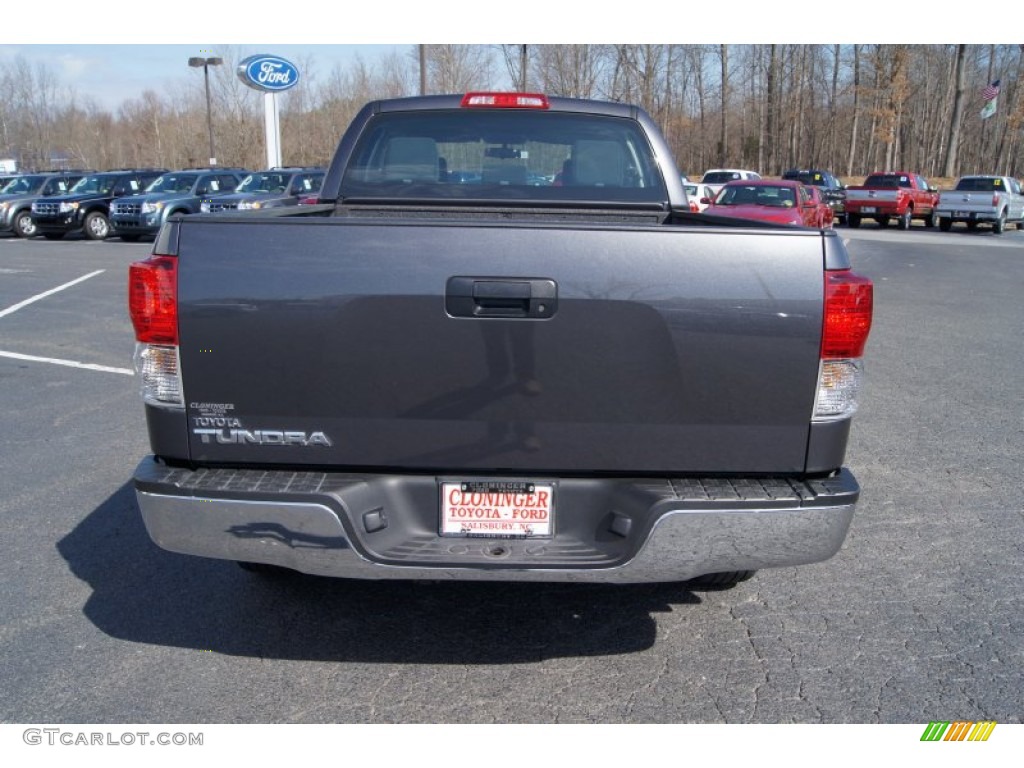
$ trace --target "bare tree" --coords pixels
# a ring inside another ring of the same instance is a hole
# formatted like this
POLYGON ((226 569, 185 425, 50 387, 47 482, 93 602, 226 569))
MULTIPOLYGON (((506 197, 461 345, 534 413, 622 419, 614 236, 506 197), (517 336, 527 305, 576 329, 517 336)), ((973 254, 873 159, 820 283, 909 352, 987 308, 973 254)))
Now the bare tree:
POLYGON ((524 44, 518 45, 499 45, 498 50, 505 66, 514 90, 525 93, 528 89, 527 78, 529 67, 529 46, 524 44))
POLYGON ((608 49, 603 45, 543 45, 531 47, 531 64, 534 68, 533 82, 538 83, 538 89, 546 93, 573 98, 595 98, 598 94, 598 85, 607 70, 608 49))
POLYGON ((721 111, 721 126, 718 157, 719 163, 723 167, 727 165, 728 151, 728 109, 729 87, 728 56, 728 46, 722 43, 719 48, 721 71, 720 89, 721 99, 720 107, 721 111))
POLYGON ((956 165, 963 110, 963 101, 965 86, 965 63, 967 46, 963 43, 957 46, 955 66, 953 112, 950 122, 948 132, 948 139, 943 169, 943 176, 952 177, 956 171, 956 165))
POLYGON ((459 45, 427 45, 426 50, 428 73, 428 87, 431 93, 462 93, 473 90, 488 90, 493 87, 494 69, 492 50, 489 46, 459 45))

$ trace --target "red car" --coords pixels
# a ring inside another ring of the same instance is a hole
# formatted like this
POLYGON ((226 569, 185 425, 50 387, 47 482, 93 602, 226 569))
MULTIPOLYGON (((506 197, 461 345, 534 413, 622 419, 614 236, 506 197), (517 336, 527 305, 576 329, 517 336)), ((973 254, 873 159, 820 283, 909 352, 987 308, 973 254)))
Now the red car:
POLYGON ((815 228, 832 228, 834 215, 816 187, 808 187, 797 181, 762 180, 731 181, 723 187, 705 213, 717 216, 726 216, 815 228))

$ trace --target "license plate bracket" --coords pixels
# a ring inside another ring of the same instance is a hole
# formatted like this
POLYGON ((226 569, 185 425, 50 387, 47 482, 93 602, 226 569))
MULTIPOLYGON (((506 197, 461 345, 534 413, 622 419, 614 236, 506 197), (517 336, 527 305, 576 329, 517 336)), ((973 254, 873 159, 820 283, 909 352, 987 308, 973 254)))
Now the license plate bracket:
POLYGON ((551 538, 554 534, 555 498, 555 485, 550 482, 539 482, 528 480, 468 480, 446 479, 439 482, 440 502, 439 534, 443 536, 465 538, 551 538))

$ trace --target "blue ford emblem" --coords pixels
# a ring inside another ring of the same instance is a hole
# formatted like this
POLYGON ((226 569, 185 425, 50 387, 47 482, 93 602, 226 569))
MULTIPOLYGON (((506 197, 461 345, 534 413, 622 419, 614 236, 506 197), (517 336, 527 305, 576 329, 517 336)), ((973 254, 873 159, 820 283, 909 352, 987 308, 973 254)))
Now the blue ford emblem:
POLYGON ((239 63, 237 69, 237 76, 248 86, 261 91, 270 92, 284 91, 295 86, 299 79, 299 71, 292 63, 282 57, 266 54, 257 54, 246 58, 239 63))

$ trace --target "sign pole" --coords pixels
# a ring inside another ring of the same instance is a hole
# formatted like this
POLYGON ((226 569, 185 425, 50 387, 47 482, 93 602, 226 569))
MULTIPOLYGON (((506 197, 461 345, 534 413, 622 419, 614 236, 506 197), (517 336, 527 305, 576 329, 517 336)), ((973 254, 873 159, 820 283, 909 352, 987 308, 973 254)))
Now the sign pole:
POLYGON ((268 92, 264 94, 265 128, 267 168, 282 167, 281 152, 281 140, 278 103, 276 93, 268 92))

